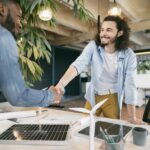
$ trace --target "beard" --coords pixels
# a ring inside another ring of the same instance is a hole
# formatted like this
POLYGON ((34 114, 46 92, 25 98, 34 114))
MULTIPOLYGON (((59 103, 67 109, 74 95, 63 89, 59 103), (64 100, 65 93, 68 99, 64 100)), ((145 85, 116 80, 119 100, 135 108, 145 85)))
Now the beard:
POLYGON ((103 47, 103 48, 109 44, 107 43, 101 43, 101 47, 103 47))
MULTIPOLYGON (((118 34, 113 38, 111 40, 108 36, 109 41, 106 43, 101 41, 101 47, 103 47, 103 48, 111 43, 116 43, 116 42, 118 38, 117 36, 118 34)), ((102 36, 101 38, 103 38, 102 36)))
POLYGON ((6 28, 11 32, 15 39, 17 38, 17 34, 16 36, 14 29, 15 29, 15 24, 12 17, 10 13, 10 11, 9 11, 5 22, 4 27, 6 28))

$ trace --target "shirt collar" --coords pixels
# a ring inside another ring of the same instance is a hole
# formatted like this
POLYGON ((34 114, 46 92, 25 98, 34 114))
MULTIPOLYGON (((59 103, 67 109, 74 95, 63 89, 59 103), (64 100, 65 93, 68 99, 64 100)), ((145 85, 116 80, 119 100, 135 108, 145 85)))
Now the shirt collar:
POLYGON ((126 58, 125 57, 125 50, 121 50, 123 51, 119 51, 118 56, 118 60, 126 58))
MULTIPOLYGON (((126 58, 125 57, 125 50, 122 50, 118 52, 118 60, 126 58)), ((104 49, 100 46, 98 46, 98 52, 100 52, 100 53, 104 51, 104 49)))

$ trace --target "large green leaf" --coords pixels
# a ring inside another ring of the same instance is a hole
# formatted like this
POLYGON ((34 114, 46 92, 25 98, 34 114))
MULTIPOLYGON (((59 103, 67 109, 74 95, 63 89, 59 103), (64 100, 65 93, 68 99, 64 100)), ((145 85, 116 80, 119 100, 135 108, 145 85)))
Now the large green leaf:
POLYGON ((31 58, 32 54, 32 49, 28 49, 27 56, 29 58, 31 58))
POLYGON ((34 56, 35 60, 37 60, 39 56, 39 51, 38 53, 37 47, 34 46, 33 49, 34 56))
POLYGON ((26 57, 25 57, 21 55, 19 57, 22 62, 22 63, 26 63, 26 57))
POLYGON ((42 75, 43 74, 43 70, 41 68, 37 63, 33 62, 33 64, 38 74, 42 75))
POLYGON ((34 0, 30 8, 30 15, 32 13, 35 8, 38 4, 40 5, 42 0, 34 0))
POLYGON ((31 62, 28 58, 27 60, 27 64, 29 69, 34 76, 35 72, 35 68, 32 62, 32 60, 31 62))
POLYGON ((44 42, 48 49, 51 51, 51 47, 49 43, 45 38, 44 41, 44 42))
POLYGON ((50 56, 48 52, 47 51, 43 51, 43 53, 48 63, 50 63, 50 56))

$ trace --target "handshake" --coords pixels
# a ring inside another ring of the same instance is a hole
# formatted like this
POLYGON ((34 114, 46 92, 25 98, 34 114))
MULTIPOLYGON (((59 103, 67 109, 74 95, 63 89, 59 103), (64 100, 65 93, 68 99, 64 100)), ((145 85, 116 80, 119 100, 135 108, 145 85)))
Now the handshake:
POLYGON ((64 86, 60 83, 59 83, 55 86, 50 86, 49 90, 52 92, 54 96, 53 101, 54 104, 59 104, 61 101, 63 94, 64 96, 65 90, 64 86))

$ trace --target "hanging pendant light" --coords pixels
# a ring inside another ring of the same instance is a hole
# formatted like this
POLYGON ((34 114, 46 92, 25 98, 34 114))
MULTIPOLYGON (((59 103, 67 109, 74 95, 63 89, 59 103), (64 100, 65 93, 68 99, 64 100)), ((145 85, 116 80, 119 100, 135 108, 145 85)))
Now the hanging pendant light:
POLYGON ((108 11, 108 15, 119 16, 121 16, 121 11, 122 13, 121 9, 117 4, 115 0, 114 0, 114 4, 113 2, 114 6, 108 11))
POLYGON ((50 8, 46 7, 45 7, 41 8, 41 9, 38 14, 40 19, 44 21, 47 21, 51 20, 52 16, 52 12, 50 8))

